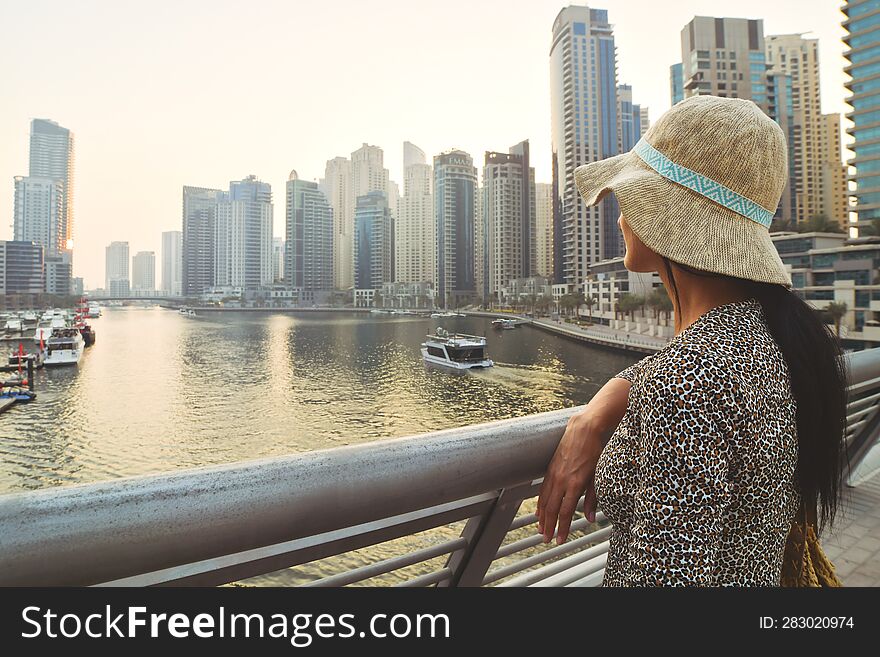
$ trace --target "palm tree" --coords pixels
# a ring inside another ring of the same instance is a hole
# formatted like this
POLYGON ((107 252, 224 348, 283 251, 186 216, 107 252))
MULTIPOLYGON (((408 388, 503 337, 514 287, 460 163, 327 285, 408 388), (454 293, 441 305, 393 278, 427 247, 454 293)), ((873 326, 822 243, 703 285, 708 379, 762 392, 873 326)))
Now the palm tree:
POLYGON ((842 320, 848 310, 847 304, 843 302, 833 302, 827 305, 825 309, 828 316, 835 325, 836 333, 837 337, 840 338, 840 329, 842 320))
POLYGON ((641 302, 637 296, 627 293, 623 293, 618 299, 617 307, 620 312, 625 314, 629 313, 631 321, 634 321, 634 311, 641 306, 641 302))
POLYGON ((594 295, 590 295, 584 298, 584 303, 588 310, 589 323, 592 324, 592 310, 594 306, 598 304, 598 298, 594 295))

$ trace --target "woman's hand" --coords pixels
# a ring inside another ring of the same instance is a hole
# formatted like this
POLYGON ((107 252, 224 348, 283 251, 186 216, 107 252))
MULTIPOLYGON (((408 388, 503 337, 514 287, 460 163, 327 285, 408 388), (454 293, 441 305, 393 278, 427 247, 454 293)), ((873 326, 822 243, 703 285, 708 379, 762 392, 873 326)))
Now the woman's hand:
POLYGON ((630 382, 621 378, 613 378, 598 392, 584 409, 572 416, 548 466, 539 495, 537 505, 538 533, 542 533, 547 544, 557 532, 557 543, 561 545, 567 538, 579 497, 586 491, 584 514, 592 522, 595 518, 596 502, 594 479, 596 464, 605 445, 622 418, 627 404, 630 382))

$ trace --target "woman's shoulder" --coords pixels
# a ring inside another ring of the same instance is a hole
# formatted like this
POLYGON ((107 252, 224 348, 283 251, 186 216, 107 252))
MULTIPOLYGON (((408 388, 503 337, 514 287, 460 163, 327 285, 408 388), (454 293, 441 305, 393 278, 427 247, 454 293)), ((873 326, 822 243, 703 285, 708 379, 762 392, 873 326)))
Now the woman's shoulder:
POLYGON ((733 355, 712 344, 696 344, 692 342, 672 342, 646 362, 641 372, 637 395, 656 399, 665 395, 675 400, 684 399, 733 400, 740 386, 739 378, 733 362, 733 355))

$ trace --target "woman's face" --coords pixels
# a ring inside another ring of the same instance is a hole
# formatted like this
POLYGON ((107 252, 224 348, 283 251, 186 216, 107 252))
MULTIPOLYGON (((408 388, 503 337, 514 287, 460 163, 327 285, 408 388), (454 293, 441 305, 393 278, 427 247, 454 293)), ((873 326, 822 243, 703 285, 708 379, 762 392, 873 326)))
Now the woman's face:
POLYGON ((647 247, 635 233, 631 230, 622 213, 617 221, 619 225, 623 235, 626 247, 626 251, 624 259, 624 265, 629 271, 636 272, 651 272, 660 271, 662 264, 662 258, 656 253, 647 247))

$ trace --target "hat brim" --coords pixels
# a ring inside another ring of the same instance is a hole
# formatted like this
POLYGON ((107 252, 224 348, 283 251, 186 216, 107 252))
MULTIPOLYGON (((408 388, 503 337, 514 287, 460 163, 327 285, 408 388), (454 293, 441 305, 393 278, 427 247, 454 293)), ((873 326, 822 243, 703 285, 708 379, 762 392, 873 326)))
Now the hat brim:
POLYGON ((755 281, 792 286, 791 278, 774 245, 766 227, 706 197, 662 176, 642 161, 635 152, 623 154, 577 167, 574 172, 576 186, 587 205, 593 205, 609 193, 614 193, 622 213, 631 229, 651 250, 676 262, 707 271, 755 281))

